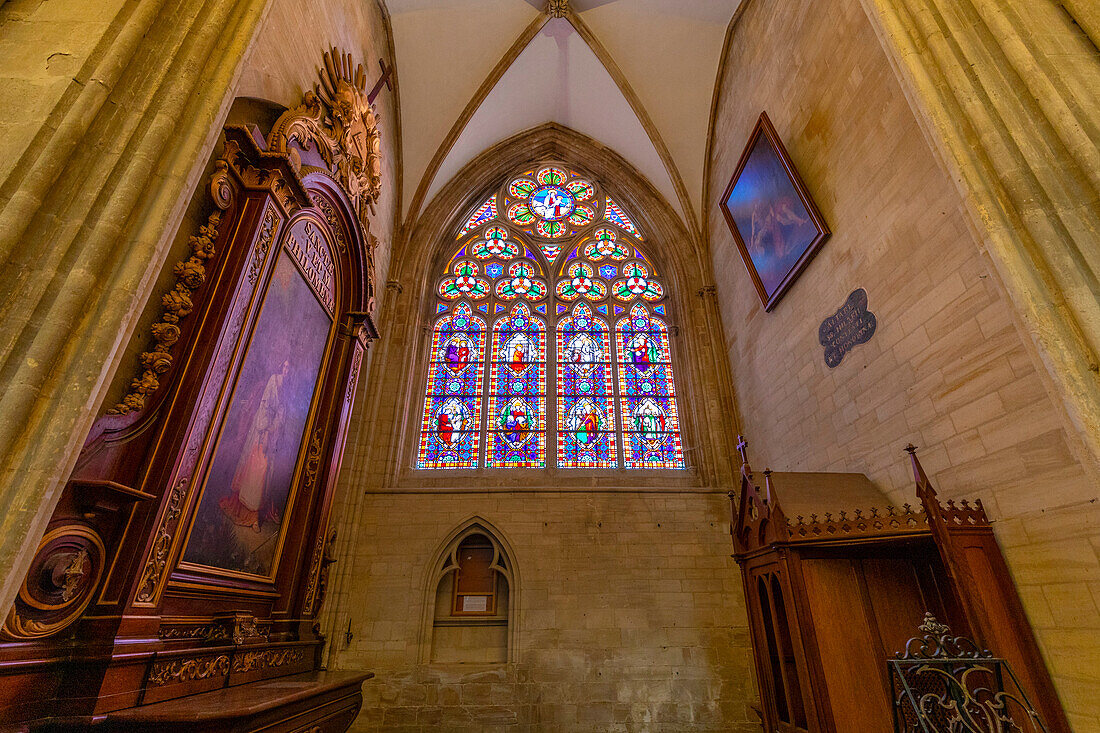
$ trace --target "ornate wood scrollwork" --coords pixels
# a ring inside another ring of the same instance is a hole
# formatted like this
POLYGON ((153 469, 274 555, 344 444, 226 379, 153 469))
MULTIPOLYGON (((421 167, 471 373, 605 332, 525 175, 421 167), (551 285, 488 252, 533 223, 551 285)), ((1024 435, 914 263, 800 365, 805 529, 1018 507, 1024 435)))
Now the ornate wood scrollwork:
POLYGON ((217 207, 209 216, 205 225, 200 226, 199 233, 189 238, 190 257, 176 264, 174 270, 176 281, 174 288, 162 297, 163 312, 160 319, 150 328, 156 344, 151 351, 143 352, 140 358, 142 373, 132 381, 129 390, 120 403, 108 410, 108 414, 126 414, 144 409, 147 398, 159 388, 161 375, 168 371, 172 362, 171 350, 180 337, 180 324, 193 310, 192 295, 206 279, 205 263, 216 254, 214 248, 223 211, 231 204, 233 195, 225 161, 218 161, 209 186, 211 198, 217 207))
POLYGON ((298 648, 291 649, 269 649, 258 651, 251 651, 242 653, 235 656, 232 667, 234 672, 240 673, 267 668, 275 668, 302 662, 305 658, 304 650, 298 648))
POLYGON ((325 162, 334 173, 355 207, 364 230, 370 229, 367 214, 381 192, 381 136, 378 126, 379 118, 368 101, 366 90, 366 75, 361 65, 353 66, 352 56, 334 48, 324 54, 324 68, 317 72, 321 83, 305 95, 303 103, 283 114, 272 129, 268 140, 271 150, 288 155, 295 170, 301 166, 300 156, 288 145, 292 140, 305 150, 315 145, 325 162))
POLYGON ((84 524, 70 523, 50 529, 40 542, 30 568, 19 591, 17 598, 4 623, 0 636, 13 640, 29 640, 47 637, 61 632, 75 621, 91 601, 104 568, 106 553, 102 539, 93 528, 84 524))
POLYGON ((329 567, 336 562, 335 547, 337 531, 333 530, 326 540, 324 534, 320 535, 311 561, 309 578, 303 612, 307 614, 318 612, 323 602, 327 586, 329 567))
POLYGON ((148 678, 148 686, 155 687, 170 684, 205 679, 216 676, 224 676, 228 674, 230 669, 230 656, 225 654, 215 656, 173 660, 153 663, 148 678))
POLYGON ((144 567, 136 598, 140 602, 149 602, 154 598, 157 586, 164 571, 171 546, 175 524, 180 517, 190 478, 182 478, 172 488, 158 531, 157 537, 144 567))

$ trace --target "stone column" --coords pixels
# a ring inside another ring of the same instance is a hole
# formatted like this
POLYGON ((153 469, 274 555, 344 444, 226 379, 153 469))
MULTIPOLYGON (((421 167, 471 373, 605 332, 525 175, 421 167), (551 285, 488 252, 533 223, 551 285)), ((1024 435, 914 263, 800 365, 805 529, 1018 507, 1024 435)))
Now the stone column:
POLYGON ((1060 398, 1084 448, 1081 458, 1095 470, 1100 464, 1100 136, 1100 56, 1095 41, 1100 30, 1100 14, 1091 0, 861 0, 897 70, 910 103, 932 144, 969 203, 974 224, 1060 398))
POLYGON ((178 224, 217 137, 247 51, 266 12, 267 0, 52 0, 48 3, 25 0, 0 6, 0 26, 7 51, 0 60, 0 83, 8 89, 6 104, 17 124, 0 126, 4 157, 0 167, 0 408, 0 608, 9 606, 89 429, 161 267, 178 224))

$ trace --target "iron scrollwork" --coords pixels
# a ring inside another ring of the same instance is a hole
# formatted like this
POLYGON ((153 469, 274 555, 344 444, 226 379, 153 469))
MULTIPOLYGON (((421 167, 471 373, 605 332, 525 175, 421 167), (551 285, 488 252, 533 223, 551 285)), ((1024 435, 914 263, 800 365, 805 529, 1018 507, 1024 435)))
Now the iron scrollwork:
POLYGON ((896 733, 1047 733, 1048 729, 1027 697, 1008 663, 964 636, 952 635, 949 627, 937 621, 931 613, 927 613, 919 629, 923 635, 909 639, 904 650, 888 661, 894 706, 894 729, 896 733))

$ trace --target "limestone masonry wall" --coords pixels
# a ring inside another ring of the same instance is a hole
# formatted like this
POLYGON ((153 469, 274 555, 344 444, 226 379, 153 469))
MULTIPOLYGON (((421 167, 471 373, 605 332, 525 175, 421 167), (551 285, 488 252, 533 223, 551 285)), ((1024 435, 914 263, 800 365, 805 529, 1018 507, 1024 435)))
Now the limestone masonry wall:
POLYGON ((912 497, 912 481, 901 449, 909 440, 921 447, 921 460, 943 496, 978 496, 985 502, 1071 719, 1078 730, 1100 730, 1100 510, 1096 485, 1079 461, 1059 403, 1052 399, 970 223, 963 197, 932 153, 859 0, 749 0, 729 44, 710 160, 709 233, 735 391, 754 466, 783 470, 864 472, 899 502, 912 497), (773 312, 765 314, 717 204, 760 111, 766 110, 834 234, 773 312), (879 323, 874 339, 850 352, 836 369, 825 366, 817 326, 861 286, 879 323))
POLYGON ((344 584, 345 595, 332 598, 341 611, 337 628, 354 633, 350 647, 336 634, 337 667, 372 669, 378 676, 366 684, 364 710, 352 731, 392 730, 687 731, 759 731, 748 705, 756 700, 739 574, 730 552, 728 498, 717 493, 565 493, 506 491, 499 493, 371 494, 364 501, 363 522, 350 570, 358 581, 344 584), (475 514, 493 525, 513 551, 517 616, 511 665, 420 664, 431 638, 422 627, 429 574, 441 544, 454 529, 475 514))

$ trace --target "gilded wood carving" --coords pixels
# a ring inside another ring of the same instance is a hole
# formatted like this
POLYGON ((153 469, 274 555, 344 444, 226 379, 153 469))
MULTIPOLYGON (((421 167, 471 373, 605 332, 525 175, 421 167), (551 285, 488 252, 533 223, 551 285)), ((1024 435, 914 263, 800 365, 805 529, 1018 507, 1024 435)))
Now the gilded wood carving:
POLYGON ((184 659, 154 663, 149 674, 148 685, 153 687, 176 683, 205 679, 215 676, 224 676, 229 673, 230 665, 230 659, 228 655, 223 654, 212 657, 184 659))
POLYGON ((366 75, 361 64, 353 66, 352 56, 334 48, 324 54, 324 67, 318 73, 320 84, 305 95, 303 103, 283 114, 273 128, 268 141, 273 150, 288 155, 295 169, 301 165, 299 155, 287 145, 293 140, 305 150, 314 145, 347 193, 354 206, 364 229, 370 229, 367 215, 381 192, 381 136, 378 126, 379 118, 368 101, 366 90, 366 75))
POLYGON ((207 221, 189 241, 191 253, 189 258, 176 264, 174 270, 176 281, 174 288, 162 297, 163 312, 161 318, 150 328, 156 344, 152 350, 142 353, 140 360, 143 373, 132 381, 129 390, 120 403, 108 410, 108 414, 126 414, 144 409, 147 398, 159 388, 161 375, 168 371, 172 363, 172 348, 180 337, 180 324, 193 310, 192 296, 206 279, 205 262, 215 255, 215 244, 223 211, 228 208, 232 198, 225 161, 219 161, 210 183, 211 197, 217 207, 209 216, 207 221))

